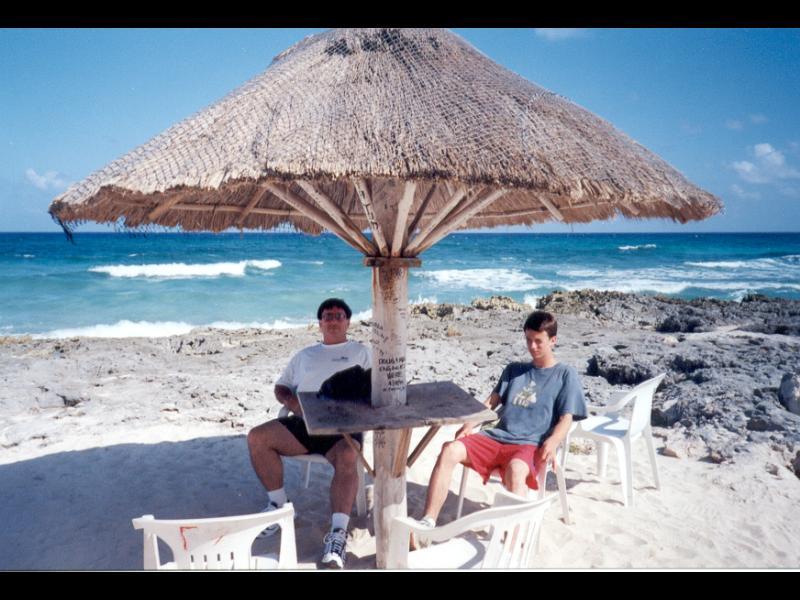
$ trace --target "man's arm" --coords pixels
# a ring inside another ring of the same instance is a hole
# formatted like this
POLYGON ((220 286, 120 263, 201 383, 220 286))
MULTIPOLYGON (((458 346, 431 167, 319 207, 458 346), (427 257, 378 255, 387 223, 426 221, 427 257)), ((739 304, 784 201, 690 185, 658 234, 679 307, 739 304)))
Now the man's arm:
POLYGON ((274 388, 274 393, 277 400, 289 410, 293 413, 299 416, 302 416, 302 410, 299 402, 299 398, 291 391, 291 389, 283 385, 276 384, 274 388))
MULTIPOLYGON (((456 432, 455 439, 458 439, 465 436, 470 435, 475 427, 483 423, 483 421, 478 421, 476 422, 470 422, 466 423, 456 432)), ((493 392, 483 404, 493 411, 500 402, 501 398, 497 393, 493 392)))
POLYGON ((546 465, 548 461, 551 463, 553 472, 557 472, 556 455, 556 450, 568 433, 572 423, 572 414, 567 413, 561 416, 551 435, 545 440, 539 450, 541 459, 546 465))

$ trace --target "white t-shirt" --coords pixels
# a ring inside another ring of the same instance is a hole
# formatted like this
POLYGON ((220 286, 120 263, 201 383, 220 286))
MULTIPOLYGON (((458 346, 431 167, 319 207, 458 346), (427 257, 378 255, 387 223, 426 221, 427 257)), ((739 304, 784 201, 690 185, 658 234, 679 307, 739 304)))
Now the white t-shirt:
POLYGON ((369 369, 371 364, 369 349, 364 344, 354 341, 347 341, 342 343, 326 345, 321 343, 304 348, 293 356, 275 384, 287 387, 295 394, 302 392, 317 392, 325 380, 335 373, 360 364, 365 369, 369 369))

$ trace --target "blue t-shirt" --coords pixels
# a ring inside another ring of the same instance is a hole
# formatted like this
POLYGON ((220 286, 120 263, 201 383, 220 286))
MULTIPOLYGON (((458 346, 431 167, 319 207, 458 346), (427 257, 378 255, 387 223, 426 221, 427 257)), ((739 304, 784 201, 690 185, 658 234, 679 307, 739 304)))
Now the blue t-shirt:
POLYGON ((500 419, 495 427, 481 432, 501 443, 508 444, 531 444, 539 446, 548 437, 560 418, 566 414, 572 414, 575 422, 586 418, 587 412, 580 379, 575 369, 567 365, 560 363, 548 368, 538 368, 529 363, 511 363, 506 367, 493 391, 500 396, 502 407, 500 419))

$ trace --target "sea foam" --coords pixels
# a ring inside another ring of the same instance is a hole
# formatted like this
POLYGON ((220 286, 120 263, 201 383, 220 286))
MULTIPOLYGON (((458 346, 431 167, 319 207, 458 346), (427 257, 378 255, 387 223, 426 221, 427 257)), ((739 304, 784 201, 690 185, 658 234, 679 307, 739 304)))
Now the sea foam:
POLYGON ((282 265, 278 260, 245 260, 237 262, 226 262, 202 264, 169 263, 163 264, 125 265, 113 265, 90 267, 89 272, 103 273, 112 277, 129 278, 136 278, 183 279, 201 277, 206 278, 224 276, 243 277, 247 268, 262 270, 276 269, 282 265))
POLYGON ((463 270, 440 270, 415 272, 414 275, 432 280, 438 286, 451 289, 457 289, 470 288, 495 291, 524 291, 552 284, 548 281, 538 280, 523 272, 516 269, 465 269, 463 270))
POLYGON ((260 329, 289 329, 307 327, 308 321, 286 320, 279 319, 273 322, 238 322, 218 321, 204 325, 199 325, 173 321, 157 322, 121 320, 113 324, 100 324, 86 327, 58 329, 42 334, 35 334, 30 337, 34 339, 59 339, 77 337, 101 338, 166 337, 185 334, 197 328, 210 328, 226 330, 233 330, 253 328, 260 329))
POLYGON ((618 247, 619 250, 624 251, 643 249, 648 249, 657 248, 657 244, 644 244, 642 245, 627 245, 618 247))
POLYGON ((800 255, 786 255, 773 258, 761 258, 745 260, 729 261, 709 261, 685 262, 684 265, 714 269, 756 269, 773 271, 777 270, 792 269, 796 270, 800 263, 800 255))

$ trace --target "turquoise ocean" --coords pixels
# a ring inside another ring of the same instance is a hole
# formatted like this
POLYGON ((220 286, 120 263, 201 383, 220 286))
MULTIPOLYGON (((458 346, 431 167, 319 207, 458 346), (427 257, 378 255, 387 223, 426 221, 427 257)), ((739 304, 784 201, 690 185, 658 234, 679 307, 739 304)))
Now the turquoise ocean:
MULTIPOLYGON (((358 318, 371 315, 371 273, 358 253, 332 235, 310 236, 294 233, 195 234, 183 233, 77 233, 73 245, 60 233, 0 233, 0 335, 129 337, 174 335, 202 325, 232 329, 244 327, 279 328, 302 327, 313 321, 319 301, 330 296, 345 298, 358 318)), ((596 289, 691 298, 703 296, 738 301, 751 292, 779 298, 800 299, 800 233, 658 234, 513 234, 467 233, 450 235, 421 255, 422 267, 410 270, 409 301, 468 303, 478 296, 503 295, 531 303, 554 290, 596 289)))

